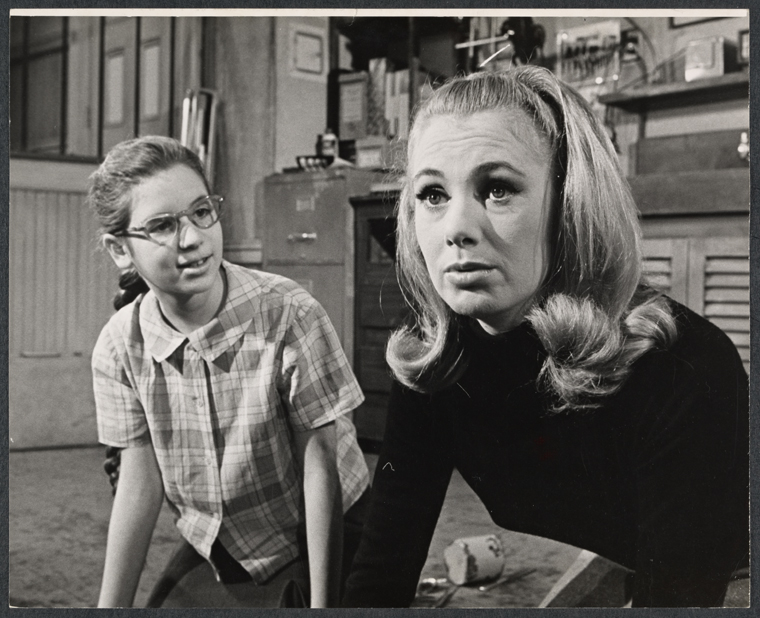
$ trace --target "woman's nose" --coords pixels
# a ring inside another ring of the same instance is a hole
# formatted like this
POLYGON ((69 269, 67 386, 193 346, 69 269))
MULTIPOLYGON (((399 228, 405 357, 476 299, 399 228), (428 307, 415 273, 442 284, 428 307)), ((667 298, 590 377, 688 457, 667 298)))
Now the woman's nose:
POLYGON ((444 231, 446 244, 461 247, 478 245, 482 236, 482 230, 480 222, 482 207, 474 198, 460 197, 451 200, 444 217, 444 231))

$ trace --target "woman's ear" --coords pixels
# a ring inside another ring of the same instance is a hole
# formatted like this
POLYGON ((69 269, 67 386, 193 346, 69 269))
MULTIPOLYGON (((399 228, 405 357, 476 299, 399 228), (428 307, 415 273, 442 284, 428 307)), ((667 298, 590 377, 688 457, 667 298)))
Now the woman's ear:
POLYGON ((119 238, 111 234, 104 234, 102 240, 104 245, 117 267, 121 270, 125 270, 132 266, 132 261, 131 256, 126 246, 126 242, 123 238, 119 238))

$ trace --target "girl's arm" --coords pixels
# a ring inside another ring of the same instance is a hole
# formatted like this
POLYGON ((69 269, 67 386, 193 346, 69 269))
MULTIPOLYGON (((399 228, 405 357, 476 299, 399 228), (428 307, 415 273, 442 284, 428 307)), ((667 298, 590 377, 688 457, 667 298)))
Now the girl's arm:
POLYGON ((309 572, 311 587, 311 608, 337 607, 339 597, 343 534, 342 523, 342 497, 337 465, 337 439, 335 423, 331 422, 316 429, 295 433, 296 453, 302 472, 305 507, 307 544, 309 559, 309 572))
POLYGON ((121 466, 118 486, 113 505, 108 532, 105 565, 98 607, 131 607, 132 605, 154 528, 163 501, 163 487, 160 473, 152 444, 126 448, 121 452, 121 466))

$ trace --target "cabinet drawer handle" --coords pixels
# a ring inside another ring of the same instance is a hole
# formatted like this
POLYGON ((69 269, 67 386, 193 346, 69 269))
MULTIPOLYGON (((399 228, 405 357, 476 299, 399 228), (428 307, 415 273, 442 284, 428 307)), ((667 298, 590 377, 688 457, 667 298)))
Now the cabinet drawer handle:
POLYGON ((303 232, 305 233, 293 233, 289 234, 287 238, 288 242, 311 242, 317 239, 317 232, 309 233, 303 232))

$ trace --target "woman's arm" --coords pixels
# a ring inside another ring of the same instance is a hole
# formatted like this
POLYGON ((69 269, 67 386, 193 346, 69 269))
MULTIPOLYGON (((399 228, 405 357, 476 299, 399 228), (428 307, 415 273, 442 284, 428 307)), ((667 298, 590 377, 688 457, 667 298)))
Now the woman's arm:
POLYGON ((447 438, 450 430, 447 421, 434 404, 426 405, 428 397, 415 394, 394 382, 388 406, 388 414, 381 452, 377 461, 368 511, 364 522, 360 544, 353 561, 341 607, 409 607, 414 600, 419 577, 428 555, 429 547, 445 497, 453 469, 452 449, 447 438))
POLYGON ((335 423, 331 422, 316 429, 295 432, 296 455, 302 472, 306 522, 306 531, 311 589, 311 608, 337 607, 339 600, 342 546, 342 502, 341 489, 337 466, 337 438, 335 423))
POLYGON ((118 487, 114 500, 108 533, 105 564, 98 607, 131 607, 133 602, 154 528, 163 501, 163 487, 160 473, 152 444, 130 447, 121 451, 121 467, 118 487))

